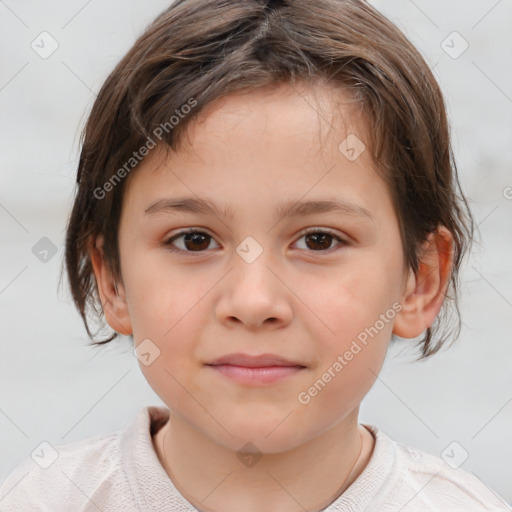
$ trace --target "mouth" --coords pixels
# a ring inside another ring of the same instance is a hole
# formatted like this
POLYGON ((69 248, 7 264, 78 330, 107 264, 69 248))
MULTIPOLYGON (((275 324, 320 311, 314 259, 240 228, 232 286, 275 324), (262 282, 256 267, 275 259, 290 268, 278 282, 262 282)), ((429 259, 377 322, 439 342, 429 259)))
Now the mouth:
POLYGON ((224 377, 244 385, 255 386, 269 384, 290 377, 299 373, 308 367, 298 362, 289 360, 273 354, 263 354, 255 356, 240 353, 223 356, 205 365, 224 377))

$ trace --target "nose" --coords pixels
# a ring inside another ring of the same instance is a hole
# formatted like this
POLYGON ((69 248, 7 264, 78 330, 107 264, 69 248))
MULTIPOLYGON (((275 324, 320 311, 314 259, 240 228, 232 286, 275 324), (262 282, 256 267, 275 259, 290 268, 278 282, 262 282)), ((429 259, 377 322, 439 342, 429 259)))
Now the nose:
POLYGON ((228 328, 233 328, 239 325, 249 330, 254 331, 265 327, 269 329, 279 329, 290 323, 292 316, 291 292, 280 275, 279 269, 264 257, 265 252, 255 261, 248 263, 237 255, 235 256, 234 267, 228 274, 223 282, 221 293, 216 309, 217 319, 228 328))

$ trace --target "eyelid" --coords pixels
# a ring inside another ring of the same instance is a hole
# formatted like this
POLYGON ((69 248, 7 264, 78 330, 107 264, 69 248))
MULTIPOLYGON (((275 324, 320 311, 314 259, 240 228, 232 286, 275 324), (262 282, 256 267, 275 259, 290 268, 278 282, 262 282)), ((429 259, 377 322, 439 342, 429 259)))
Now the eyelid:
POLYGON ((310 234, 320 233, 327 234, 331 236, 338 241, 338 244, 331 248, 326 250, 315 251, 311 250, 306 252, 309 254, 331 254, 335 252, 345 246, 349 245, 348 237, 342 236, 336 231, 332 229, 328 228, 324 228, 320 226, 306 228, 298 233, 296 243, 302 238, 307 235, 310 234))
POLYGON ((325 228, 320 226, 316 226, 316 227, 305 228, 305 229, 299 232, 297 236, 301 237, 305 235, 319 232, 329 234, 336 238, 343 241, 343 242, 348 243, 348 240, 346 239, 335 230, 334 230, 330 228, 325 228))
POLYGON ((190 228, 186 228, 166 237, 163 244, 166 248, 173 252, 188 254, 195 256, 203 255, 208 251, 187 251, 177 248, 171 243, 176 239, 184 235, 191 233, 203 233, 208 236, 218 244, 214 236, 209 233, 207 229, 203 228, 198 228, 192 227, 190 228))

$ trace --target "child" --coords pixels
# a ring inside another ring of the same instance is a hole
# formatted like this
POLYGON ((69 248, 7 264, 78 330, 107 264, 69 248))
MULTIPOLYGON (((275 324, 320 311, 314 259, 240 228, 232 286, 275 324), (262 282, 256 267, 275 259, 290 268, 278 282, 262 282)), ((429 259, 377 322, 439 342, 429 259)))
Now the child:
POLYGON ((66 265, 73 297, 91 339, 88 310, 103 315, 114 332, 103 344, 120 334, 132 337, 141 371, 167 407, 145 406, 125 430, 41 450, 40 461, 27 457, 0 489, 0 510, 104 511, 388 511, 503 511, 508 507, 477 478, 435 456, 394 441, 376 426, 358 424, 359 405, 378 377, 391 337, 421 338, 421 358, 435 354, 449 337, 440 320, 450 300, 457 306, 458 269, 472 239, 472 217, 458 183, 441 92, 425 61, 398 29, 367 3, 355 0, 292 0, 266 3, 255 0, 178 0, 155 20, 108 77, 97 98, 85 128, 77 178, 78 190, 66 233, 66 265))

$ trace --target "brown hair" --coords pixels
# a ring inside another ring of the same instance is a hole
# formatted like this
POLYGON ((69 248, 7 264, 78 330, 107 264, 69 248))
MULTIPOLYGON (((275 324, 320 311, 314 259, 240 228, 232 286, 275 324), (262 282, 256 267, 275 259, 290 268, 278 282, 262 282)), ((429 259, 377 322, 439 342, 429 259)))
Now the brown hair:
MULTIPOLYGON (((367 145, 388 183, 399 221, 406 265, 416 272, 419 266, 419 249, 427 235, 443 224, 454 237, 453 269, 446 295, 457 311, 458 324, 446 323, 442 332, 447 303, 419 343, 422 359, 436 353, 454 329, 459 337, 461 324, 457 301, 458 273, 461 261, 473 238, 473 219, 460 185, 451 147, 445 107, 441 91, 424 59, 397 27, 366 2, 357 0, 299 0, 277 1, 239 0, 178 0, 153 21, 107 78, 98 95, 81 136, 82 147, 77 174, 77 192, 67 228, 65 260, 72 295, 90 338, 94 340, 87 321, 87 308, 91 307, 100 321, 103 313, 89 255, 90 243, 100 234, 104 235, 104 257, 115 278, 119 280, 118 230, 124 187, 139 158, 139 150, 158 137, 164 147, 175 150, 187 126, 211 101, 239 91, 249 91, 266 85, 326 82, 350 93, 362 110, 370 139, 367 145)), ((97 345, 109 342, 118 335, 115 331, 109 338, 92 344, 97 345)))

